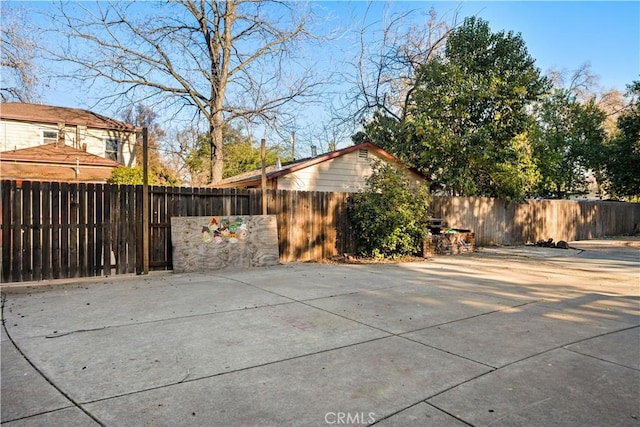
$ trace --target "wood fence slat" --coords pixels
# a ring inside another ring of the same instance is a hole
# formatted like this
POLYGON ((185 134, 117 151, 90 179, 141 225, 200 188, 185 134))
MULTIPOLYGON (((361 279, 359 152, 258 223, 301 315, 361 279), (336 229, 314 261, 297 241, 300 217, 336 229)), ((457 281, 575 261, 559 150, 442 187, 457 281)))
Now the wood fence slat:
POLYGON ((20 185, 16 184, 15 189, 14 196, 11 201, 12 203, 12 260, 12 281, 22 281, 22 238, 21 234, 22 226, 22 182, 20 185))
POLYGON ((136 186, 127 186, 127 197, 128 201, 127 206, 127 224, 128 224, 126 236, 127 260, 126 273, 135 273, 136 254, 137 250, 136 246, 137 236, 135 219, 136 199, 136 186))
POLYGON ((117 196, 117 186, 109 185, 105 185, 103 188, 103 201, 102 205, 103 209, 102 232, 102 252, 103 276, 111 276, 112 264, 111 256, 112 250, 112 225, 111 221, 112 215, 112 194, 117 196))
POLYGON ((2 271, 0 276, 3 283, 9 282, 11 278, 12 268, 12 210, 13 204, 12 200, 15 192, 15 181, 2 180, 0 184, 0 192, 2 201, 1 206, 2 212, 0 216, 2 223, 1 231, 2 233, 2 271))
POLYGON ((32 210, 33 214, 32 225, 32 236, 33 254, 32 259, 33 267, 32 280, 42 280, 42 229, 41 190, 40 182, 33 182, 32 187, 32 210))
POLYGON ((89 277, 95 276, 96 269, 96 265, 95 263, 96 259, 95 255, 96 251, 96 241, 95 237, 96 229, 96 223, 95 218, 96 210, 95 201, 96 185, 90 182, 86 187, 86 223, 87 227, 86 240, 86 263, 83 267, 86 275, 89 277))
POLYGON ((42 182, 41 187, 41 195, 42 231, 42 268, 41 272, 42 280, 44 280, 52 278, 51 261, 52 254, 51 215, 51 193, 52 191, 50 182, 42 182))
POLYGON ((106 257, 103 251, 104 251, 103 241, 104 231, 104 185, 98 184, 95 188, 95 222, 96 226, 95 233, 95 240, 94 263, 93 261, 94 271, 93 275, 99 276, 103 274, 106 257))
POLYGON ((54 279, 60 278, 62 273, 61 242, 61 193, 60 195, 61 188, 60 183, 55 182, 52 184, 51 197, 51 208, 52 246, 52 274, 54 279))
POLYGON ((128 211, 127 208, 127 200, 126 193, 123 186, 118 186, 117 196, 115 206, 117 206, 117 220, 114 226, 116 233, 115 241, 116 243, 116 274, 122 274, 126 272, 126 263, 127 259, 126 248, 126 235, 127 229, 126 216, 128 211))
POLYGON ((89 277, 88 268, 89 264, 88 259, 88 253, 89 253, 87 236, 89 225, 87 219, 88 213, 87 200, 88 196, 86 183, 79 183, 78 186, 77 212, 78 230, 78 266, 76 276, 83 277, 89 277))
POLYGON ((69 185, 70 196, 69 201, 69 273, 68 277, 77 277, 79 268, 78 238, 79 234, 79 224, 78 220, 79 216, 79 203, 78 184, 74 183, 69 185))
POLYGON ((161 231, 158 237, 162 238, 163 260, 166 260, 167 268, 172 268, 172 245, 170 231, 170 221, 172 209, 172 205, 171 204, 175 194, 175 188, 172 188, 170 192, 166 191, 163 192, 162 197, 159 203, 159 221, 162 227, 159 231, 161 231))
POLYGON ((32 219, 31 190, 32 184, 29 180, 22 183, 22 224, 21 228, 22 240, 22 281, 29 281, 33 280, 32 259, 32 219))
POLYGON ((63 278, 69 278, 69 257, 70 219, 69 215, 70 211, 69 207, 70 203, 70 188, 68 183, 62 183, 60 191, 60 203, 61 239, 60 250, 61 268, 60 273, 63 278))
MULTIPOLYGON (((166 259, 164 247, 164 242, 160 239, 161 233, 161 223, 160 216, 162 200, 165 199, 159 190, 163 187, 150 187, 150 213, 151 217, 150 222, 150 267, 155 267, 158 262, 164 262, 166 259)), ((163 195, 167 195, 165 191, 163 195)))

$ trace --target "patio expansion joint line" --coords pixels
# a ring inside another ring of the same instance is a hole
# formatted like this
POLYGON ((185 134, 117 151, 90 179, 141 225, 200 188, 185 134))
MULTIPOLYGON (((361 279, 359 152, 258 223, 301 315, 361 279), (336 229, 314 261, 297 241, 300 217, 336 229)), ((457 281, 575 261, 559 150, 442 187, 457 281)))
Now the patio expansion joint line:
POLYGON ((522 307, 532 304, 536 304, 545 300, 532 300, 534 301, 529 301, 519 304, 510 306, 506 306, 502 308, 494 310, 481 313, 474 315, 453 320, 412 330, 400 333, 397 335, 402 335, 417 332, 428 329, 434 328, 476 318, 481 317, 487 315, 498 313, 511 309, 522 307))
POLYGON ((447 350, 431 345, 418 341, 414 339, 402 336, 395 335, 406 340, 412 342, 422 345, 429 348, 434 349, 447 354, 452 355, 457 357, 489 368, 489 371, 486 373, 492 372, 498 369, 498 367, 493 366, 486 363, 475 360, 469 357, 458 354, 451 351, 447 350))
MULTIPOLYGON (((414 331, 403 332, 395 333, 343 315, 331 311, 323 308, 317 307, 306 302, 282 295, 272 291, 266 291, 288 299, 314 309, 322 311, 341 318, 379 331, 388 334, 386 337, 378 338, 381 339, 392 337, 396 337, 422 345, 481 365, 488 367, 491 372, 497 369, 496 367, 469 358, 458 354, 411 339, 402 335, 408 333, 439 326, 446 324, 468 319, 470 319, 488 314, 494 313, 513 308, 520 307, 538 302, 539 301, 531 301, 513 306, 509 306, 501 309, 472 316, 440 324, 418 329, 414 331)), ((260 287, 234 279, 229 280, 235 280, 246 285, 260 289, 260 287)), ((351 345, 357 345, 358 343, 351 345)))
MULTIPOLYGON (((498 371, 512 365, 532 358, 558 349, 563 349, 574 353, 581 354, 564 347, 592 339, 640 327, 637 324, 629 327, 604 333, 594 336, 577 340, 574 342, 566 343, 520 359, 492 369, 493 370, 488 371, 466 380, 439 392, 424 399, 425 403, 431 404, 426 401, 439 395, 447 392, 461 385, 498 371)), ((472 359, 469 359, 454 353, 449 353, 472 361, 472 359)), ((609 361, 603 360, 604 362, 619 365, 609 361)), ((443 410, 434 405, 431 405, 440 410, 443 410)), ((481 362, 476 362, 484 365, 489 366, 481 362)), ((444 351, 436 347, 432 347, 439 350, 444 351)), ((635 369, 624 366, 627 368, 635 370, 635 369)), ((421 343, 424 345, 429 346, 427 344, 421 343)))
POLYGON ((2 314, 2 326, 9 340, 16 350, 33 369, 59 393, 73 405, 59 409, 64 409, 72 407, 76 407, 98 424, 103 427, 106 425, 84 408, 60 388, 38 368, 35 365, 17 345, 6 327, 4 312, 6 297, 3 293, 0 307, 0 311, 2 314))
POLYGON ((316 299, 320 299, 322 298, 317 298, 309 300, 300 300, 280 294, 276 292, 268 290, 263 289, 255 285, 231 278, 226 278, 231 280, 259 289, 277 296, 282 297, 288 299, 294 303, 298 303, 313 309, 322 311, 324 312, 358 324, 377 330, 384 333, 388 334, 388 336, 398 336, 398 334, 391 332, 375 326, 370 325, 361 321, 356 320, 345 316, 310 304, 305 301, 312 301, 316 299))
POLYGON ((422 400, 403 408, 375 421, 374 423, 370 424, 372 426, 384 421, 404 411, 414 407, 422 403, 424 403, 429 406, 435 409, 448 415, 454 419, 470 427, 475 427, 475 425, 468 422, 443 409, 436 406, 425 400, 422 400))
POLYGON ((69 406, 65 406, 63 407, 45 411, 31 414, 12 419, 7 420, 3 420, 2 424, 11 423, 18 421, 28 420, 32 418, 40 416, 54 413, 65 410, 70 409, 76 408, 77 407, 70 403, 69 406))
MULTIPOLYGON (((568 346, 576 344, 585 341, 609 335, 616 333, 625 331, 639 327, 639 325, 632 325, 625 328, 619 329, 588 337, 579 339, 575 341, 559 345, 534 354, 525 357, 521 359, 510 362, 497 368, 498 369, 502 369, 512 365, 541 355, 555 350, 562 349, 574 353, 578 354, 579 353, 566 348, 568 346)), ((605 362, 615 364, 615 363, 605 360, 605 362)))
POLYGON ((595 356, 583 353, 579 351, 567 348, 564 348, 564 350, 586 357, 587 357, 603 362, 611 364, 625 368, 640 372, 640 369, 639 369, 625 365, 605 359, 595 356))
POLYGON ((438 396, 456 388, 460 386, 475 380, 483 377, 497 371, 499 368, 476 375, 473 377, 446 388, 430 396, 426 397, 423 401, 428 404, 444 412, 449 413, 444 411, 440 408, 426 401, 438 396))
POLYGON ((581 342, 604 336, 637 328, 640 328, 640 325, 636 325, 631 327, 616 331, 604 333, 595 337, 587 338, 576 342, 571 344, 567 344, 563 346, 563 349, 578 354, 582 356, 588 357, 604 362, 612 364, 629 369, 636 371, 640 371, 639 369, 625 365, 605 359, 592 355, 583 353, 577 350, 566 348, 568 346, 577 344, 581 342))

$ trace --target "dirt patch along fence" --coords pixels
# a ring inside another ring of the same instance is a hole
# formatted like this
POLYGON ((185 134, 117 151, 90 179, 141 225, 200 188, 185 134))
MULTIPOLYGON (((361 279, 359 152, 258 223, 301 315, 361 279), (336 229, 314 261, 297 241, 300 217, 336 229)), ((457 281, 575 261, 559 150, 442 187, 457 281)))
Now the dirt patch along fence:
MULTIPOLYGON (((48 182, 1 181, 0 246, 2 259, 0 277, 1 282, 13 282, 132 273, 140 273, 142 269, 142 199, 142 186, 121 186, 48 182)), ((521 204, 486 198, 464 198, 434 197, 430 206, 434 217, 443 218, 449 227, 473 229, 477 246, 496 244, 514 245, 541 239, 578 240, 633 233, 634 225, 640 222, 640 204, 591 201, 560 201, 534 200, 521 204)), ((349 193, 307 192, 267 190, 267 214, 277 215, 278 246, 281 262, 318 260, 355 251, 355 240, 347 214, 349 193)), ((236 189, 149 187, 149 266, 151 270, 172 269, 171 217, 186 216, 258 215, 262 213, 261 190, 236 189)))
POLYGON ((523 203, 509 202, 504 200, 479 197, 432 197, 431 210, 434 217, 443 218, 449 227, 465 228, 474 230, 477 246, 484 246, 497 244, 516 245, 552 238, 556 241, 563 240, 567 241, 584 240, 616 235, 633 234, 635 225, 640 223, 640 204, 608 201, 544 200, 528 200, 523 203))

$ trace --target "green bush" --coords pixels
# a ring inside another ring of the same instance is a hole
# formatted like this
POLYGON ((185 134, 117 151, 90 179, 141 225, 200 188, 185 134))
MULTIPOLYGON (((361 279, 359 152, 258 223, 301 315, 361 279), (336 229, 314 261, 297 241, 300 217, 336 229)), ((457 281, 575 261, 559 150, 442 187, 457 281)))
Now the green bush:
MULTIPOLYGON (((111 176, 108 180, 108 184, 121 185, 142 185, 143 181, 143 170, 142 166, 132 167, 119 166, 113 170, 111 176)), ((154 181, 152 176, 149 176, 149 185, 153 185, 154 181)))
POLYGON ((358 241, 357 247, 359 255, 381 258, 395 258, 417 254, 421 248, 422 241, 427 232, 426 224, 429 217, 428 209, 429 191, 426 183, 418 186, 411 183, 408 174, 385 162, 374 163, 374 172, 367 180, 367 185, 365 190, 352 196, 349 211, 350 219, 358 241))

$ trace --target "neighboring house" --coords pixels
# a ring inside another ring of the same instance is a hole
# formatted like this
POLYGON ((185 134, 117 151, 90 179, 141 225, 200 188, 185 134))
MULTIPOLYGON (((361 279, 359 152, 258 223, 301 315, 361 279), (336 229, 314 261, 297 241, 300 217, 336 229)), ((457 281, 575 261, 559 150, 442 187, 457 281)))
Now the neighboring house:
POLYGON ((114 160, 104 158, 69 146, 56 143, 50 143, 43 145, 0 153, 0 179, 19 180, 52 181, 94 183, 106 183, 114 169, 122 165, 114 160))
MULTIPOLYGON (((428 179, 416 170, 403 165, 397 158, 384 150, 370 143, 366 142, 311 158, 304 159, 279 166, 270 166, 266 168, 267 188, 272 189, 310 191, 343 192, 357 192, 365 187, 367 178, 372 174, 372 161, 380 160, 392 163, 407 170, 415 183, 423 183, 428 179)), ((222 180, 216 187, 261 188, 261 170, 256 170, 222 180)))
POLYGON ((9 151, 19 151, 23 149, 42 146, 52 144, 59 147, 70 147, 102 158, 111 160, 123 165, 134 167, 136 162, 134 149, 138 130, 134 125, 121 122, 86 110, 25 103, 1 103, 0 108, 0 156, 9 151))

